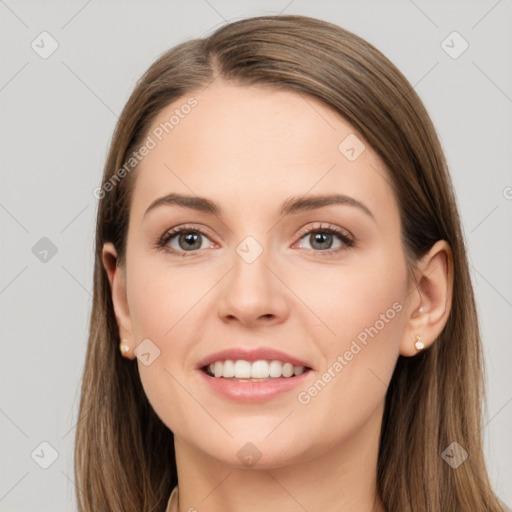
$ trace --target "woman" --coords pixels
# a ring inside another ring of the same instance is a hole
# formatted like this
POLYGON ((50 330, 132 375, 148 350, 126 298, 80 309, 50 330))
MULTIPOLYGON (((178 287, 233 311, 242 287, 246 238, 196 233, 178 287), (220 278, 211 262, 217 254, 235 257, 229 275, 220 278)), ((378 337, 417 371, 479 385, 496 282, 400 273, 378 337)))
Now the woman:
POLYGON ((80 511, 306 510, 353 511, 502 511, 507 508, 492 492, 486 470, 480 434, 483 366, 476 311, 458 213, 445 160, 432 123, 416 93, 396 67, 366 41, 332 24, 301 16, 264 16, 227 24, 208 37, 183 43, 161 56, 141 78, 122 113, 112 141, 98 197, 94 298, 75 449, 75 467, 80 511))

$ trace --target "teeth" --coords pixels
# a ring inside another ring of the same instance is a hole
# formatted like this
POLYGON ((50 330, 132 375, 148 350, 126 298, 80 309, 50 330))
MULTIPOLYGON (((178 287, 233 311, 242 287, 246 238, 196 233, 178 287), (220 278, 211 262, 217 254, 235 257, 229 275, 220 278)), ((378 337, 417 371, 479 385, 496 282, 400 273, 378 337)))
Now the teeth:
POLYGON ((293 376, 294 372, 294 368, 292 364, 290 363, 285 363, 282 370, 284 378, 285 377, 289 377, 293 376))
POLYGON ((282 363, 279 361, 275 360, 271 362, 269 366, 269 376, 273 378, 278 378, 282 376, 282 363))
POLYGON ((243 379, 263 379, 284 377, 286 378, 302 374, 305 369, 303 366, 295 366, 289 362, 285 363, 277 360, 268 361, 262 360, 251 362, 244 360, 227 360, 225 361, 217 361, 208 366, 209 373, 217 378, 234 378, 243 379))
POLYGON ((294 373, 295 375, 299 375, 303 373, 304 371, 304 367, 298 366, 294 366, 294 373))
POLYGON ((235 366, 233 362, 234 361, 228 360, 224 362, 222 376, 226 378, 231 378, 235 376, 235 366))
POLYGON ((256 361, 252 363, 250 372, 251 374, 251 378, 269 378, 269 363, 264 360, 259 360, 261 361, 256 361))
POLYGON ((251 378, 251 363, 247 361, 243 360, 238 360, 234 362, 235 378, 241 378, 246 379, 251 378))

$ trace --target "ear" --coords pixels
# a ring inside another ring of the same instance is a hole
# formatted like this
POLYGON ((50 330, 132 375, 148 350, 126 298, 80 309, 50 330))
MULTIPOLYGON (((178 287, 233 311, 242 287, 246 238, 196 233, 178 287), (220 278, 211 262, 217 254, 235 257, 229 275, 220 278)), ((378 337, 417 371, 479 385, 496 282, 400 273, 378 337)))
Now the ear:
POLYGON ((404 331, 404 337, 401 341, 400 354, 407 357, 416 355, 418 351, 415 347, 416 335, 421 337, 426 349, 432 345, 444 328, 448 319, 451 308, 453 287, 453 258, 451 248, 445 240, 438 240, 429 251, 416 265, 414 269, 406 314, 406 327, 404 331))
POLYGON ((105 243, 102 250, 102 261, 109 280, 114 311, 119 331, 120 341, 122 340, 129 345, 129 350, 123 353, 123 356, 132 359, 136 358, 133 352, 135 345, 133 335, 131 318, 128 305, 126 291, 126 276, 125 269, 119 266, 116 249, 112 243, 105 243))

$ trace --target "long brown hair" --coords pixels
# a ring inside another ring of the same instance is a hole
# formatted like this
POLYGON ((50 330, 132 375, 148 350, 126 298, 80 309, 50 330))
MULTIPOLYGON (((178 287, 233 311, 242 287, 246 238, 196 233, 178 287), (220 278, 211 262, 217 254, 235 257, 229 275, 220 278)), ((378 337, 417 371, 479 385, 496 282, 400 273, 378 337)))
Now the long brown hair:
POLYGON ((494 495, 487 475, 481 438, 484 372, 478 321, 459 216, 445 159, 431 120, 412 86, 391 62, 369 43, 332 23, 306 17, 285 15, 248 18, 223 26, 208 37, 184 42, 160 56, 139 80, 120 117, 114 133, 104 171, 97 216, 93 302, 75 445, 75 471, 79 509, 83 512, 164 512, 170 494, 177 481, 173 434, 155 414, 144 393, 135 362, 124 359, 118 351, 119 337, 107 275, 102 264, 102 248, 105 241, 115 244, 121 266, 124 262, 131 195, 136 170, 118 173, 133 152, 140 148, 156 115, 170 103, 205 88, 216 76, 239 85, 261 84, 317 97, 353 125, 387 165, 400 212, 404 252, 412 262, 424 255, 437 240, 445 239, 452 248, 454 267, 453 300, 447 325, 432 347, 415 357, 399 357, 387 394, 378 457, 378 491, 388 512, 453 511, 465 512, 505 510, 505 505, 494 495), (456 470, 443 460, 442 453, 454 441, 470 455, 456 470))

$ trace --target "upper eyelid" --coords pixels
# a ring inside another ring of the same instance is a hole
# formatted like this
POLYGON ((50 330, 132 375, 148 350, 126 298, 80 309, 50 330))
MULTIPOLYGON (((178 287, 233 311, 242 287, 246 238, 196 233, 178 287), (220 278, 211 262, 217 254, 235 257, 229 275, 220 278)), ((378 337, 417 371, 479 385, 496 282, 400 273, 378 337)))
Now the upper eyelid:
MULTIPOLYGON (((316 226, 309 226, 309 222, 297 230, 297 236, 302 236, 312 231, 329 230, 338 231, 350 237, 353 237, 352 233, 345 228, 339 227, 327 222, 320 222, 320 225, 316 226)), ((210 236, 208 233, 209 229, 199 225, 193 224, 186 224, 182 225, 178 225, 167 230, 163 234, 161 238, 165 238, 166 236, 179 234, 180 232, 188 230, 192 232, 196 231, 206 236, 210 236)))
POLYGON ((353 239, 354 237, 350 231, 345 228, 339 227, 341 226, 336 226, 330 223, 320 223, 320 225, 315 227, 316 226, 309 226, 307 224, 298 230, 298 236, 302 237, 312 232, 325 230, 326 231, 332 231, 336 232, 336 234, 345 236, 349 238, 353 239))

